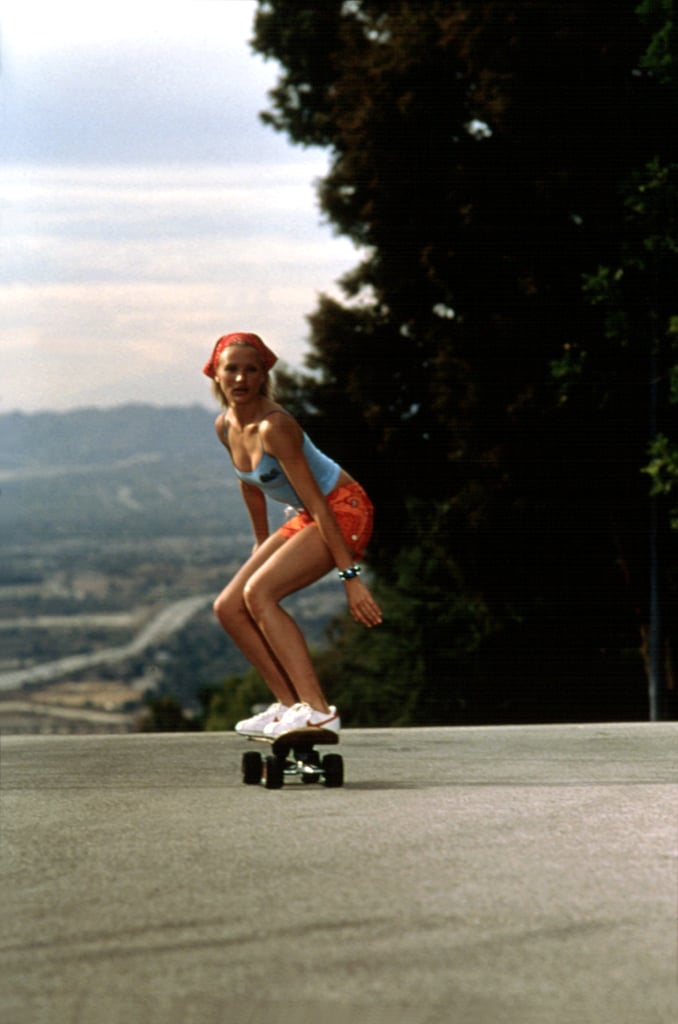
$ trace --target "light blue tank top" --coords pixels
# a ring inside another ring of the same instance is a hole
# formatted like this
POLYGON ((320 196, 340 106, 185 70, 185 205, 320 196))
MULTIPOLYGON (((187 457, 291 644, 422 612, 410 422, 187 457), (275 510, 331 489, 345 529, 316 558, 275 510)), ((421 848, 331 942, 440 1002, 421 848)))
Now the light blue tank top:
MULTIPOLYGON (((302 502, 292 487, 277 459, 262 449, 261 461, 252 472, 241 471, 234 465, 235 473, 241 481, 259 488, 271 499, 296 508, 303 508, 302 502)), ((329 494, 335 487, 341 471, 341 467, 315 447, 304 431, 303 438, 302 451, 307 461, 312 474, 324 496, 329 494)))

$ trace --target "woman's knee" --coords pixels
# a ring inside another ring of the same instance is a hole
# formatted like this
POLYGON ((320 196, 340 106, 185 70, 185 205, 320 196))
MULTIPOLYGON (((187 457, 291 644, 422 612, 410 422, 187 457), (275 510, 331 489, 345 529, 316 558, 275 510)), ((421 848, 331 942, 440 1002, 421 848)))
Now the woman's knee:
POLYGON ((230 594, 228 591, 223 591, 215 600, 213 604, 213 613, 224 628, 227 629, 233 623, 237 622, 237 617, 245 611, 241 595, 230 594))
POLYGON ((243 591, 243 602, 248 612, 255 621, 259 622, 263 616, 268 602, 265 589, 262 582, 253 577, 246 584, 243 591))

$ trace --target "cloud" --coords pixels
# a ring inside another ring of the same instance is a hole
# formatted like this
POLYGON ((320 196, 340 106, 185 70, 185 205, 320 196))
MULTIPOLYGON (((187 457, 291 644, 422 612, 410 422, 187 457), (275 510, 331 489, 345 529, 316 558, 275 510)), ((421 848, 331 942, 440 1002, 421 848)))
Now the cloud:
POLYGON ((0 185, 7 200, 6 228, 1 244, 0 309, 3 325, 1 406, 32 409, 151 400, 163 405, 208 401, 208 391, 199 371, 215 338, 229 329, 250 329, 259 331, 290 365, 301 365, 306 338, 306 315, 314 309, 319 291, 333 292, 333 282, 357 261, 353 247, 321 227, 313 196, 311 165, 250 166, 246 174, 212 167, 89 168, 11 168, 0 172, 0 185))
POLYGON ((57 5, 26 3, 26 14, 12 7, 3 17, 4 160, 55 163, 121 163, 242 162, 293 159, 292 150, 258 123, 258 114, 267 104, 266 94, 276 80, 277 68, 254 54, 248 44, 256 4, 241 1, 222 3, 191 3, 99 5, 64 2, 57 5))
MULTIPOLYGON (((325 161, 317 157, 297 163, 278 165, 255 164, 234 169, 207 166, 78 168, 7 168, 0 171, 5 200, 3 265, 0 277, 6 279, 13 273, 24 279, 70 279, 75 275, 138 279, 139 273, 175 277, 178 267, 170 256, 180 257, 182 246, 193 250, 190 263, 179 262, 182 275, 200 275, 215 246, 241 260, 266 260, 265 252, 256 253, 255 239, 268 251, 279 241, 276 259, 313 239, 318 246, 323 237, 312 182, 325 171, 325 161), (153 268, 153 254, 162 260, 153 268), (88 245, 96 247, 95 260, 88 245), (125 245, 125 259, 118 250, 125 245)), ((330 228, 323 228, 323 235, 331 240, 330 228)))
POLYGON ((3 9, 3 166, 0 170, 3 229, 0 241, 0 314, 2 318, 0 408, 36 409, 150 400, 163 404, 210 401, 200 369, 215 338, 229 329, 251 329, 263 334, 286 362, 299 367, 306 346, 306 316, 315 308, 318 292, 333 292, 335 280, 358 261, 352 245, 321 224, 313 183, 326 172, 327 158, 321 151, 296 149, 258 120, 279 69, 252 54, 248 45, 256 5, 248 0, 99 4, 26 0, 3 9))

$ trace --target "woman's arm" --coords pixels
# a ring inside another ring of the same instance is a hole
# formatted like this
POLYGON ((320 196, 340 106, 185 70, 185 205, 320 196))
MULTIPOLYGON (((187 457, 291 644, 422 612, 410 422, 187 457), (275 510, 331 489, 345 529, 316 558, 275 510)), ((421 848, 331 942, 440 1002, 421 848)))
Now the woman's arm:
MULTIPOLYGON (((276 417, 275 426, 264 420, 260 426, 260 433, 265 447, 280 463, 286 476, 305 508, 312 517, 328 548, 338 570, 343 570, 352 565, 353 558, 331 509, 311 472, 302 450, 303 435, 299 426, 292 417, 276 417)), ((344 582, 350 609, 355 619, 370 627, 381 622, 381 613, 369 590, 357 576, 344 582)))
MULTIPOLYGON (((255 549, 269 536, 268 513, 265 496, 259 488, 240 481, 240 490, 250 518, 255 539, 255 549)), ((231 454, 224 428, 225 414, 221 413, 217 416, 215 423, 215 431, 220 442, 226 449, 231 454)))
POLYGON ((240 481, 240 490, 250 518, 255 539, 255 549, 269 536, 268 513, 265 495, 258 487, 240 481))

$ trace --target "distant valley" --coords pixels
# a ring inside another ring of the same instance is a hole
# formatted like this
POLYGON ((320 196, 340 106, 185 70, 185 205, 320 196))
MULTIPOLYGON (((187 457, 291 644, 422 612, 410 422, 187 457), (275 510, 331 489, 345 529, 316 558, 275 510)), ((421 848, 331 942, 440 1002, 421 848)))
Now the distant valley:
MULTIPOLYGON (((0 731, 81 731, 135 728, 147 692, 169 692, 177 697, 190 714, 198 709, 198 692, 247 667, 213 619, 209 601, 248 554, 252 541, 249 523, 228 458, 213 434, 214 412, 198 406, 174 409, 130 404, 109 410, 87 409, 61 414, 5 414, 0 416, 0 531, 3 539, 0 567, 0 731), (172 605, 186 609, 186 600, 193 610, 169 632, 139 645, 140 632, 172 605), (101 654, 114 648, 127 654, 110 659, 101 654), (30 680, 13 689, 10 679, 30 680)), ((322 581, 290 604, 313 640, 321 640, 326 623, 341 605, 340 595, 329 581, 322 581)), ((271 508, 271 526, 282 520, 282 508, 271 508)))
POLYGON ((216 440, 213 427, 214 414, 202 407, 168 409, 134 405, 105 410, 80 410, 68 413, 10 414, 0 415, 0 528, 5 542, 20 543, 49 534, 53 537, 104 537, 113 529, 124 538, 142 537, 159 533, 165 536, 226 529, 240 531, 248 528, 227 456, 216 440))

